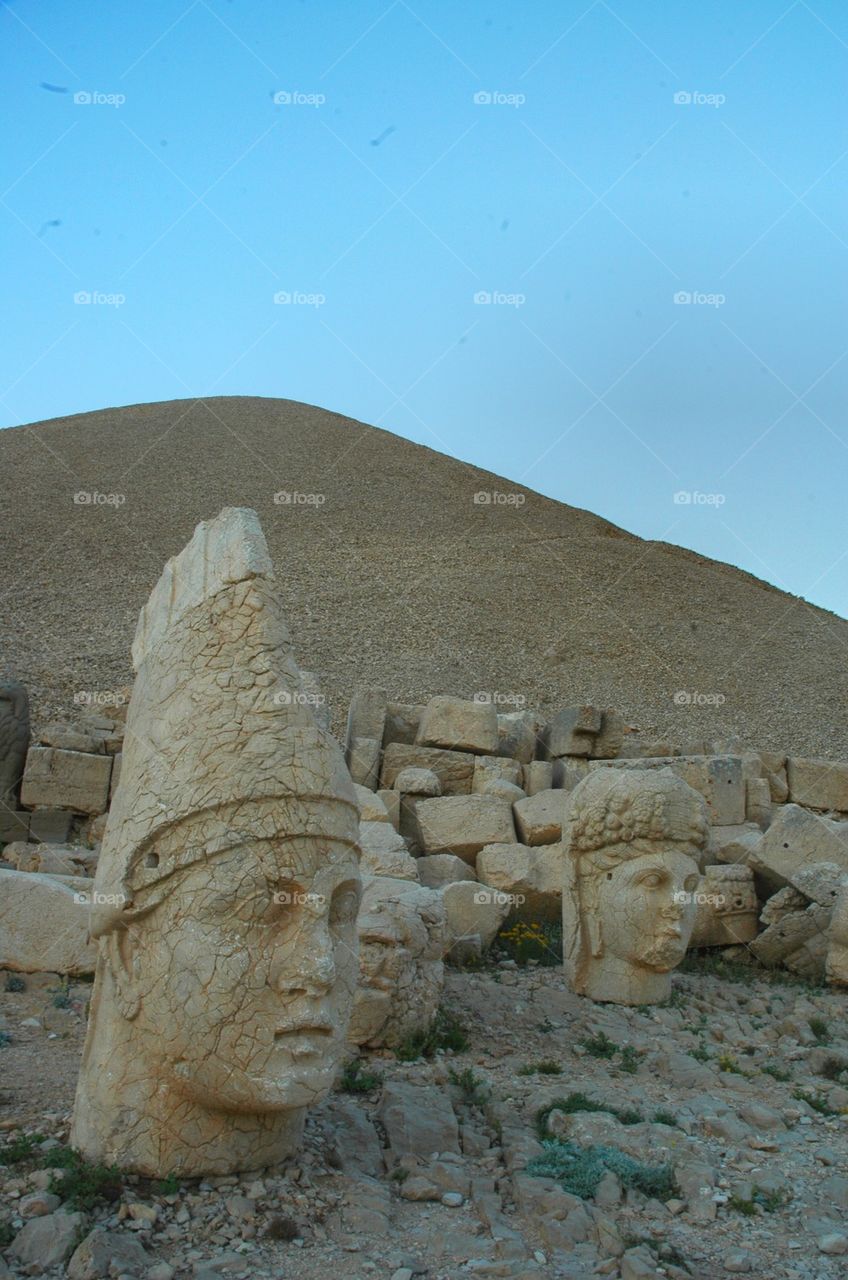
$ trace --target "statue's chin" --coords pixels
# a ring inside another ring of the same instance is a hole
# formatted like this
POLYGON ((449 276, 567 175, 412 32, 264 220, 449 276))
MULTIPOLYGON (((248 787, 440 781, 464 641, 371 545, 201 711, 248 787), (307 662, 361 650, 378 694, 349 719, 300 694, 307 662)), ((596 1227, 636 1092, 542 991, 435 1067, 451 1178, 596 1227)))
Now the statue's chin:
POLYGON ((660 973, 669 972, 679 965, 686 953, 686 946, 677 941, 670 941, 659 944, 641 957, 640 964, 644 967, 660 973))

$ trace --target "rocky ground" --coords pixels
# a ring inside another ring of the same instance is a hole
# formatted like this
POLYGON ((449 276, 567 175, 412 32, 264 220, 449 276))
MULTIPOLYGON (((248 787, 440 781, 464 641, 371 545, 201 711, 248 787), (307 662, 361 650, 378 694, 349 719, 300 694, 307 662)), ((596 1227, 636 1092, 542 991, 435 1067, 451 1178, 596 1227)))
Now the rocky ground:
POLYGON ((848 698, 848 623, 734 568, 669 544, 691 540, 691 507, 675 504, 670 480, 667 511, 657 519, 666 542, 646 542, 591 514, 376 428, 314 406, 257 397, 215 397, 203 402, 177 401, 104 410, 0 432, 0 538, 6 551, 0 635, 0 673, 27 683, 37 725, 68 717, 77 695, 101 697, 130 682, 129 651, 138 615, 166 560, 184 547, 198 521, 212 518, 225 506, 250 506, 258 512, 269 545, 300 665, 319 674, 339 733, 355 687, 384 687, 399 701, 420 702, 435 694, 483 692, 547 712, 578 701, 616 708, 648 737, 683 742, 738 735, 754 749, 848 759, 848 720, 834 713, 848 698))
POLYGON ((363 1092, 337 1092, 311 1115, 303 1154, 283 1167, 199 1183, 155 1183, 48 1166, 67 1164, 65 1149, 90 984, 63 985, 48 975, 26 977, 24 990, 0 990, 3 1030, 0 1140, 3 1144, 0 1275, 145 1276, 150 1280, 216 1276, 356 1280, 466 1277, 701 1277, 746 1274, 784 1280, 836 1280, 848 1260, 848 1047, 843 996, 737 966, 690 969, 676 976, 671 1003, 655 1009, 597 1006, 568 992, 559 968, 517 968, 511 960, 449 975, 444 1000, 464 1028, 469 1047, 407 1062, 387 1053, 362 1057, 363 1092), (523 1170, 540 1152, 537 1113, 558 1099, 545 1130, 562 1140, 630 1153, 642 1173, 670 1163, 676 1180, 650 1194, 626 1185, 630 1174, 606 1173, 586 1200, 523 1170), (86 1237, 68 1266, 50 1261, 86 1237))

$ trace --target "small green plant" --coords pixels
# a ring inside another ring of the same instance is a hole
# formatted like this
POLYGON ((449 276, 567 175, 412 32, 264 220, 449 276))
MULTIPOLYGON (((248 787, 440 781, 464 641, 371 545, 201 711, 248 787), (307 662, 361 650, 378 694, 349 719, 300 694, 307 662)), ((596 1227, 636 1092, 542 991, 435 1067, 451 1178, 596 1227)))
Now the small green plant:
POLYGON ((0 1150, 0 1163, 8 1165, 14 1165, 34 1159, 37 1148, 46 1140, 44 1135, 36 1133, 34 1134, 23 1134, 17 1137, 0 1150))
POLYGON ((562 1074, 563 1068, 559 1063, 553 1060, 543 1060, 539 1062, 527 1064, 519 1068, 517 1075, 528 1076, 537 1074, 548 1075, 558 1075, 562 1074))
POLYGON ((762 1069, 763 1073, 768 1075, 780 1082, 788 1082, 791 1078, 791 1073, 773 1064, 766 1064, 762 1069))
POLYGON ((844 1060, 833 1056, 829 1056, 824 1060, 819 1069, 818 1074, 824 1078, 836 1082, 841 1083, 848 1069, 844 1060))
POLYGON ((77 1152, 67 1147, 55 1147, 45 1153, 42 1163, 44 1167, 55 1169, 48 1188, 51 1193, 59 1195, 72 1209, 89 1210, 100 1201, 115 1201, 120 1197, 122 1190, 121 1172, 118 1168, 88 1161, 77 1152))
POLYGON ((841 1114, 838 1109, 832 1107, 827 1100, 826 1096, 822 1092, 809 1093, 797 1087, 793 1092, 793 1097, 808 1104, 813 1110, 822 1115, 827 1116, 833 1116, 841 1114))
POLYGON ((746 1198, 734 1193, 729 1200, 729 1206, 744 1216, 753 1216, 761 1211, 771 1213, 775 1212, 786 1205, 792 1197, 788 1191, 768 1190, 754 1184, 750 1198, 746 1198))
POLYGON ((395 1050, 396 1057, 402 1061, 414 1061, 421 1057, 430 1058, 439 1050, 446 1051, 461 1052, 468 1048, 469 1043, 463 1027, 456 1016, 445 1008, 440 1008, 429 1028, 414 1033, 406 1038, 395 1050))
POLYGON ((381 1084, 383 1078, 381 1073, 367 1070, 360 1059, 353 1059, 345 1064, 339 1082, 340 1091, 353 1094, 363 1094, 371 1092, 381 1084))
POLYGON ((391 1180, 400 1183, 404 1182, 409 1175, 409 1170, 402 1167, 398 1167, 393 1170, 389 1176, 391 1180))
POLYGON ((711 1060, 711 1056, 707 1051, 703 1045, 699 1044, 696 1048, 689 1050, 689 1055, 698 1062, 705 1063, 711 1060))
POLYGON ((751 1078, 754 1073, 747 1071, 740 1067, 736 1059, 730 1053, 724 1053, 719 1056, 717 1060, 720 1070, 747 1078, 751 1078))
POLYGON ((154 1182, 154 1189, 157 1194, 164 1196, 170 1196, 178 1194, 180 1187, 180 1182, 176 1175, 172 1173, 165 1178, 154 1182))
POLYGON ((277 1215, 271 1219, 265 1232, 266 1238, 279 1241, 291 1241, 300 1237, 300 1230, 295 1220, 287 1216, 277 1215))
POLYGON ((562 962, 562 928, 560 923, 543 921, 530 923, 519 921, 510 924, 498 934, 496 941, 498 951, 521 966, 533 962, 536 966, 548 967, 559 966, 562 962))
POLYGON ((481 1107, 488 1101, 491 1092, 482 1077, 478 1076, 470 1066, 459 1070, 451 1068, 449 1072, 450 1081, 461 1091, 464 1101, 470 1105, 481 1107))
POLYGON ((647 1195, 662 1200, 668 1199, 676 1189, 672 1168, 669 1164, 651 1165, 637 1161, 616 1148, 601 1144, 583 1147, 578 1144, 549 1139, 542 1142, 543 1153, 528 1164, 526 1172, 534 1176, 554 1178, 567 1191, 584 1199, 592 1197, 606 1172, 614 1172, 624 1188, 635 1188, 647 1195))
POLYGON ((12 1042, 12 1037, 10 1033, 0 1030, 0 1048, 8 1047, 12 1042))
POLYGON ((621 1060, 619 1064, 619 1069, 628 1074, 637 1074, 639 1063, 642 1055, 632 1046, 626 1046, 620 1050, 621 1060))
POLYGON ((590 1056, 601 1059, 612 1059, 618 1051, 618 1046, 603 1031, 596 1035, 582 1038, 578 1043, 587 1050, 590 1056))
POLYGON ((582 1092, 573 1092, 566 1097, 556 1098, 537 1111, 535 1119, 537 1136, 543 1141, 548 1138, 547 1122, 549 1117, 555 1110, 568 1115, 581 1112, 598 1113, 602 1112, 610 1114, 624 1124, 633 1124, 641 1122, 644 1117, 635 1109, 620 1109, 613 1106, 590 1098, 582 1092))
POLYGON ((6 977, 5 986, 5 991, 12 993, 19 993, 26 990, 26 984, 24 978, 17 974, 8 973, 6 977))
POLYGON ((11 1223, 9 1221, 0 1223, 0 1249, 5 1249, 12 1241, 16 1233, 11 1223))
POLYGON ((677 1117, 674 1113, 662 1108, 656 1111, 652 1117, 652 1123, 661 1124, 674 1127, 679 1123, 677 1117))
POLYGON ((813 1017, 809 1019, 808 1024, 819 1045, 825 1045, 830 1043, 831 1037, 828 1023, 823 1017, 813 1017))
POLYGON ((53 994, 52 1003, 53 1007, 60 1009, 67 1009, 71 1007, 71 1002, 68 979, 63 979, 58 988, 50 988, 53 994))

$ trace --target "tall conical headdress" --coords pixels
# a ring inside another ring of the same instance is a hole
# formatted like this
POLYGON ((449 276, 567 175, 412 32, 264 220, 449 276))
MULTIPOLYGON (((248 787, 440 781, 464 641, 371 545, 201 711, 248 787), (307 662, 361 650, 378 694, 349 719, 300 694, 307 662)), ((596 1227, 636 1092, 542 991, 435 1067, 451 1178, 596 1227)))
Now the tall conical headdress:
POLYGON ((137 675, 129 708, 120 782, 110 811, 95 881, 90 931, 97 937, 120 923, 141 891, 162 885, 181 867, 252 839, 300 834, 357 846, 358 816, 351 782, 338 743, 318 726, 303 688, 274 584, 273 568, 256 512, 227 507, 214 520, 199 524, 186 548, 168 562, 140 615, 132 652, 137 675))

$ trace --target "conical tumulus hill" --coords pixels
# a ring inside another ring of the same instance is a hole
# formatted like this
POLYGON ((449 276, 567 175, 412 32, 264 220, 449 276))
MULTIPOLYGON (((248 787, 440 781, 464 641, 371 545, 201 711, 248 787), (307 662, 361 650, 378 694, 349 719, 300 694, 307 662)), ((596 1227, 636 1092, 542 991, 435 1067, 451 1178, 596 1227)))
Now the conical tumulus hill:
POLYGON ((338 727, 354 686, 377 684, 399 700, 487 691, 549 709, 583 700, 617 707, 646 734, 683 742, 733 733, 762 748, 819 756, 848 757, 848 622, 726 565, 664 543, 645 542, 595 516, 366 424, 301 403, 247 396, 113 408, 0 432, 0 534, 6 554, 0 627, 0 660, 6 672, 29 684, 36 723, 72 712, 75 692, 112 689, 131 680, 129 655, 139 611, 167 560, 188 541, 196 524, 226 506, 250 506, 260 514, 301 666, 320 672, 338 727), (725 698, 698 706, 674 701, 680 693, 725 698), (478 495, 523 495, 525 501, 474 501, 478 495))

